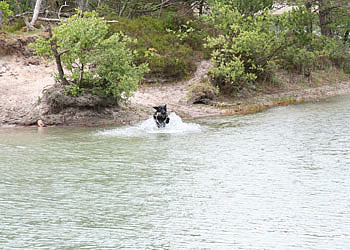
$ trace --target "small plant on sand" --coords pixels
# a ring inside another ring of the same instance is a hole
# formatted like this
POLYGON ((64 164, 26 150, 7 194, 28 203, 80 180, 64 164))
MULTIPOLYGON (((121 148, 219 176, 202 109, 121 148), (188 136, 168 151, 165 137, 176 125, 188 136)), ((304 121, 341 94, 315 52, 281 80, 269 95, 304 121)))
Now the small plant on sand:
POLYGON ((202 103, 203 104, 210 104, 210 102, 216 99, 219 93, 219 88, 214 86, 210 83, 209 83, 208 79, 202 79, 202 81, 200 82, 191 84, 187 97, 189 103, 198 104, 202 103))
POLYGON ((90 89, 95 93, 103 97, 113 97, 119 99, 117 100, 130 98, 132 92, 136 90, 138 82, 143 78, 143 74, 148 71, 147 64, 135 65, 133 61, 136 53, 128 47, 136 41, 121 33, 109 35, 107 22, 98 16, 97 12, 83 12, 79 9, 77 14, 62 21, 59 26, 52 30, 49 27, 49 39, 39 38, 32 45, 39 56, 48 56, 56 61, 60 82, 66 86, 67 92, 75 96, 80 94, 86 89, 90 89), (64 70, 70 72, 65 74, 64 70))

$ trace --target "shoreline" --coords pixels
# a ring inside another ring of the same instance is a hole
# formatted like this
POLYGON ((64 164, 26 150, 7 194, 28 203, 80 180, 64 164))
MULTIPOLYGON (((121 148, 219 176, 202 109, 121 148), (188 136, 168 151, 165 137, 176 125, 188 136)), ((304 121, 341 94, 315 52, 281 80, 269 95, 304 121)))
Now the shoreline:
MULTIPOLYGON (((250 97, 255 100, 253 101, 246 100, 244 103, 236 104, 219 103, 215 107, 202 104, 195 104, 195 112, 192 116, 188 114, 184 115, 177 111, 176 108, 169 106, 169 112, 174 112, 184 120, 188 121, 193 120, 226 116, 239 115, 247 115, 262 112, 266 110, 278 107, 324 101, 330 98, 341 96, 350 95, 350 82, 345 83, 338 83, 333 86, 326 86, 314 88, 310 88, 305 91, 310 93, 306 93, 294 91, 292 96, 289 92, 282 92, 270 95, 269 94, 258 97, 250 97), (202 113, 198 112, 198 109, 204 109, 202 113), (270 101, 264 102, 265 99, 270 99, 270 101), (208 108, 212 111, 213 112, 208 112, 208 108)), ((152 111, 151 107, 138 107, 140 110, 135 112, 135 107, 127 105, 123 107, 126 114, 128 116, 132 113, 134 118, 131 119, 111 120, 102 120, 98 123, 94 122, 90 124, 86 123, 58 124, 50 125, 45 127, 96 127, 119 126, 134 124, 149 119, 152 115, 152 111), (135 115, 139 117, 135 119, 135 115)), ((4 123, 0 124, 0 128, 14 128, 37 127, 36 124, 29 125, 21 124, 13 124, 4 123)))
POLYGON ((335 96, 350 94, 350 77, 335 70, 315 74, 321 81, 316 84, 299 77, 287 79, 286 75, 279 75, 282 83, 277 86, 264 86, 258 90, 244 90, 237 97, 219 96, 210 105, 202 104, 192 104, 188 102, 188 95, 192 84, 200 82, 207 77, 207 73, 211 66, 209 61, 198 62, 196 71, 191 79, 175 83, 159 84, 154 84, 146 86, 141 85, 132 98, 120 106, 107 108, 102 111, 98 110, 86 110, 69 108, 60 114, 45 114, 37 103, 42 96, 42 90, 54 85, 54 79, 52 75, 55 69, 55 64, 28 64, 28 60, 13 56, 0 60, 0 128, 9 127, 18 127, 37 126, 36 123, 40 118, 47 126, 76 127, 82 126, 87 127, 116 126, 130 124, 145 120, 153 115, 153 106, 168 104, 168 112, 174 112, 186 121, 208 117, 215 117, 231 115, 241 115, 255 113, 275 107, 323 100, 335 96))

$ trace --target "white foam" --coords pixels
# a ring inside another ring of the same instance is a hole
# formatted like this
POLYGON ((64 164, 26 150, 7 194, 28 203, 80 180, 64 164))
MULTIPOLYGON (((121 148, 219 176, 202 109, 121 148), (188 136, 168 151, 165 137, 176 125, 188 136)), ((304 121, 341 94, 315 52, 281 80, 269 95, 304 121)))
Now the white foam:
POLYGON ((138 137, 147 135, 152 134, 180 134, 198 132, 202 131, 201 125, 192 123, 187 123, 183 122, 181 118, 173 112, 169 116, 170 120, 169 124, 168 124, 163 128, 158 128, 153 118, 152 117, 140 123, 133 125, 104 130, 97 133, 97 135, 108 136, 133 137, 138 137))
POLYGON ((16 126, 17 125, 7 124, 3 124, 1 125, 0 123, 0 128, 15 128, 16 126))

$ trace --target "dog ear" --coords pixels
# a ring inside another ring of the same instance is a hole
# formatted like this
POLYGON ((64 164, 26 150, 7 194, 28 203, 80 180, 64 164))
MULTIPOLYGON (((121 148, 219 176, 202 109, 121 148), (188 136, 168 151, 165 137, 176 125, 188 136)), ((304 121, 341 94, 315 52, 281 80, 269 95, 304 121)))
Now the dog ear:
POLYGON ((159 111, 159 106, 154 106, 156 107, 152 107, 157 111, 159 111))
POLYGON ((166 112, 167 109, 167 105, 165 103, 164 108, 166 112))

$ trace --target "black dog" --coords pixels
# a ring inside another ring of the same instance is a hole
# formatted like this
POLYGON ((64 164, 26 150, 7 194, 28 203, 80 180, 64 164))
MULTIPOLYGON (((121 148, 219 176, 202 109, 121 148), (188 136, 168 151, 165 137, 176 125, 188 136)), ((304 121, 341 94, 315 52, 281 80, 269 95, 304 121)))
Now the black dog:
POLYGON ((169 123, 170 119, 168 116, 167 112, 167 108, 166 105, 161 105, 153 108, 157 110, 156 111, 153 116, 154 119, 158 128, 163 127, 164 127, 169 123))

